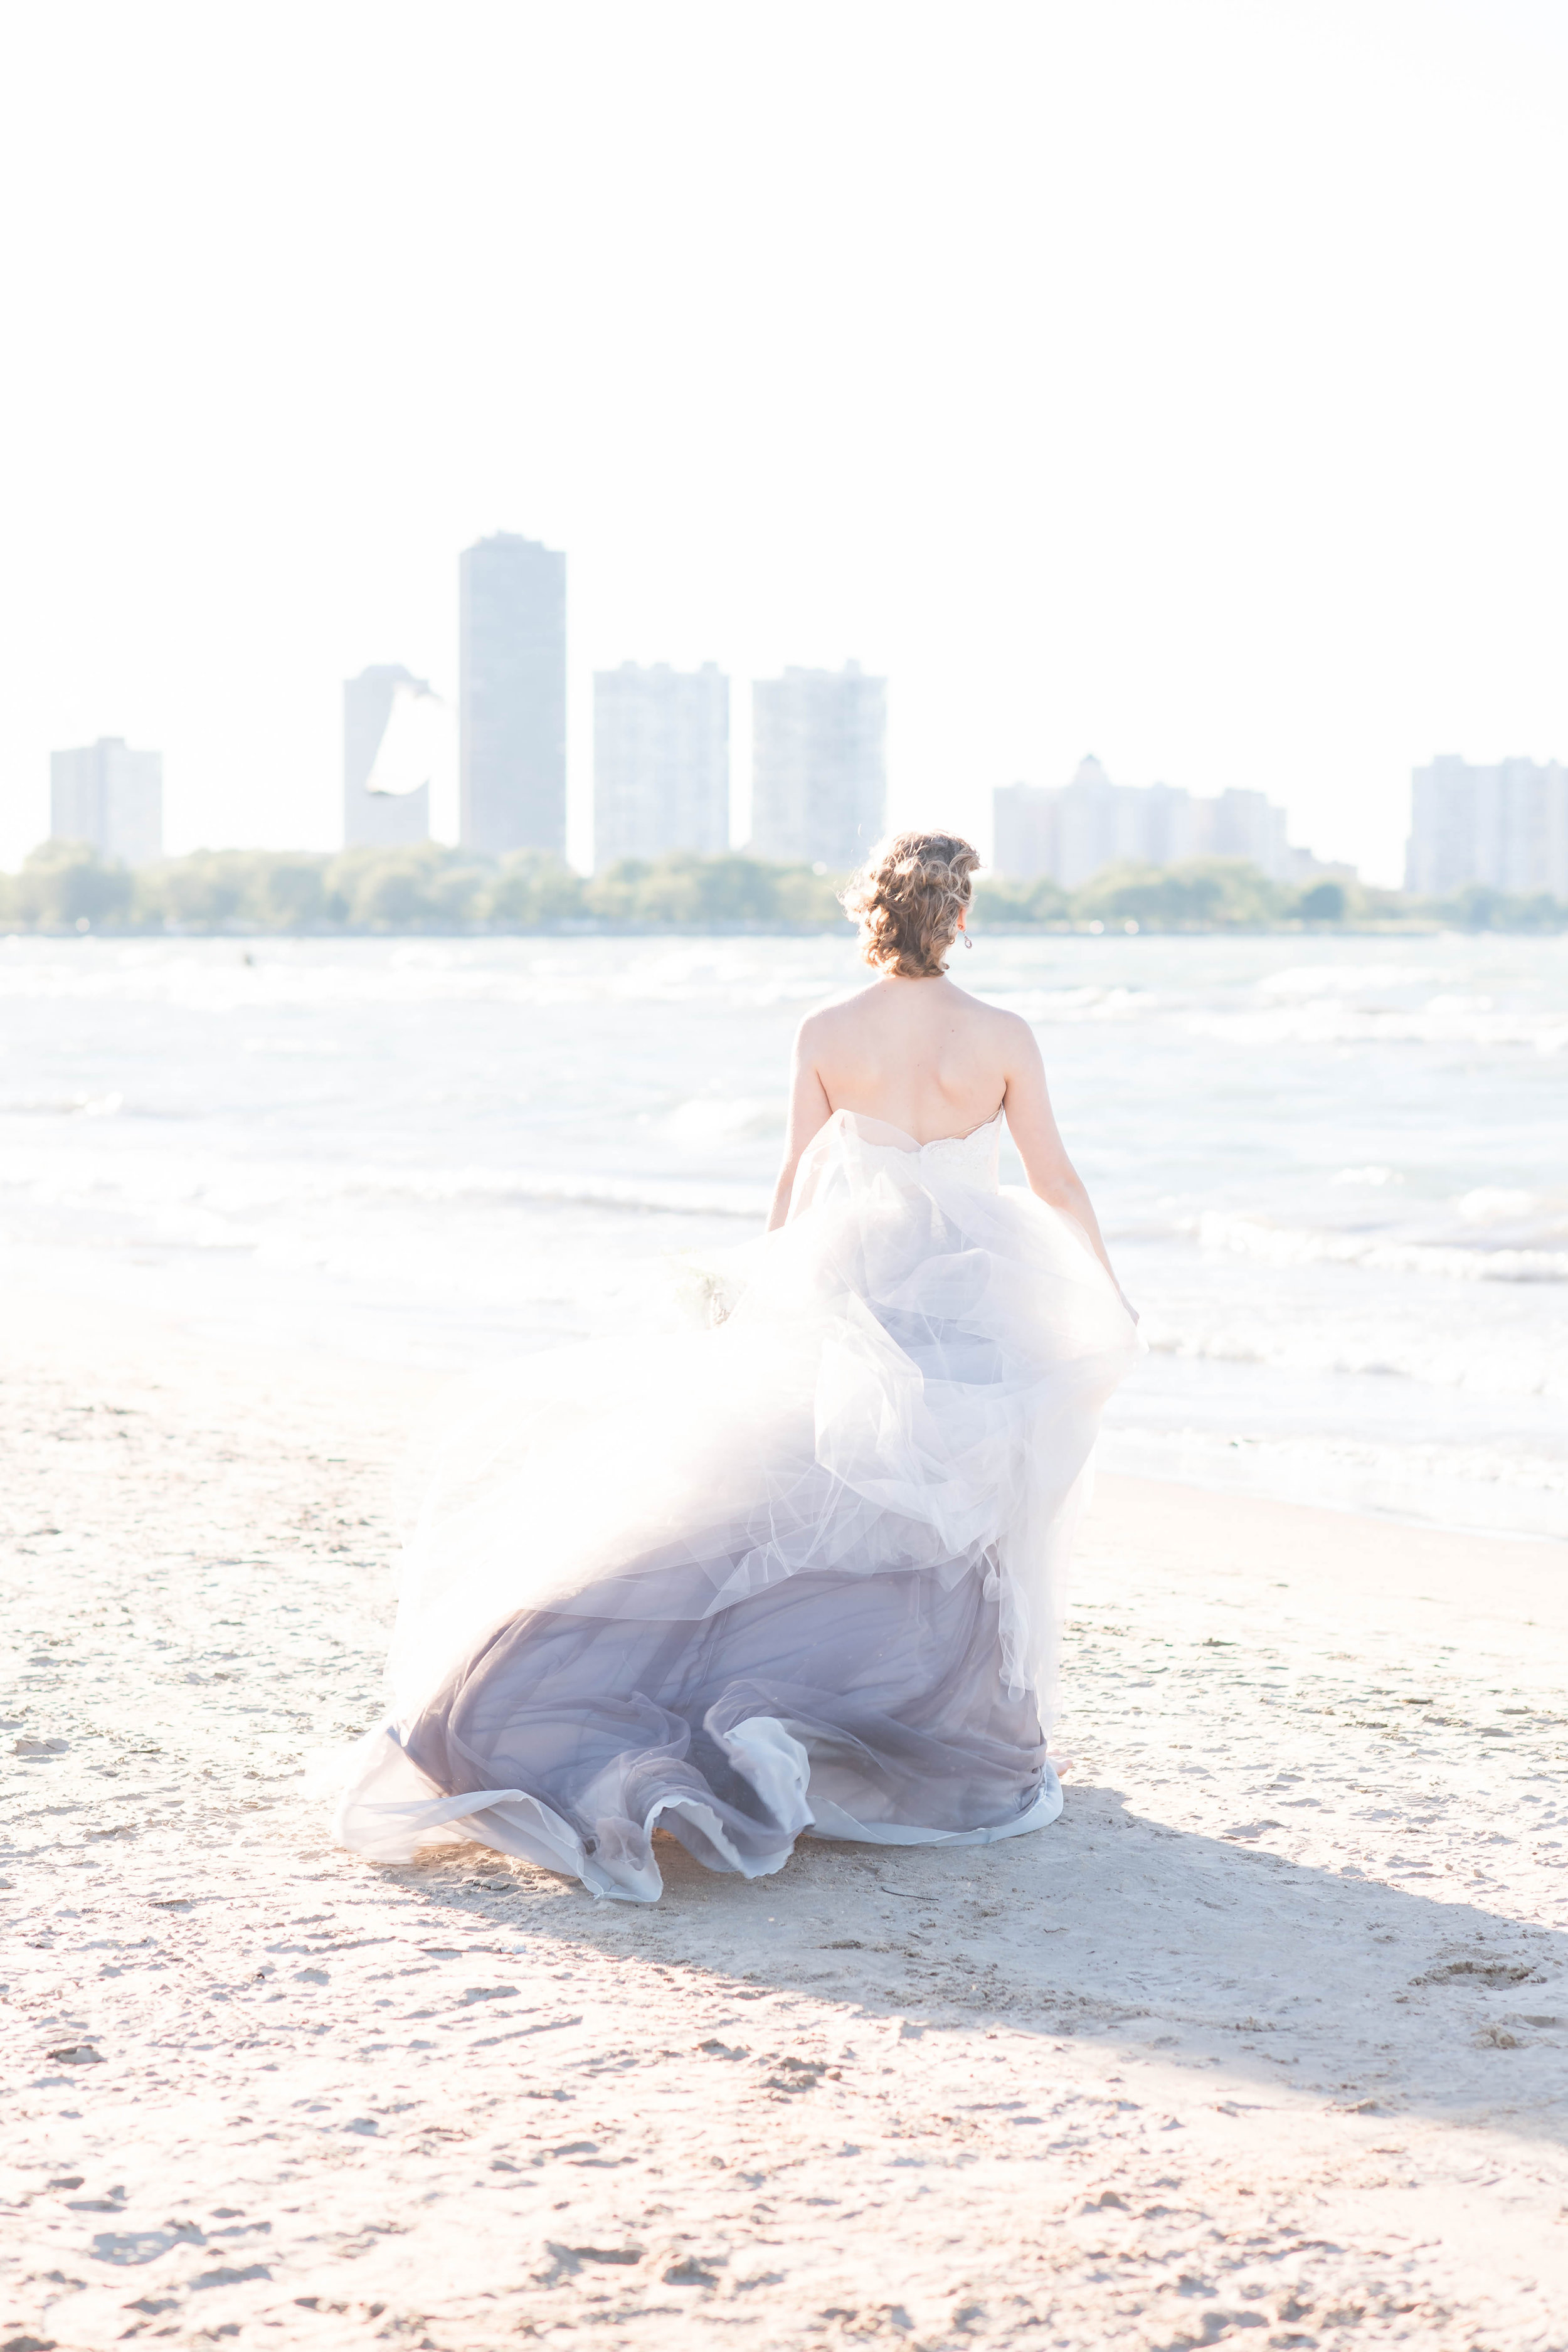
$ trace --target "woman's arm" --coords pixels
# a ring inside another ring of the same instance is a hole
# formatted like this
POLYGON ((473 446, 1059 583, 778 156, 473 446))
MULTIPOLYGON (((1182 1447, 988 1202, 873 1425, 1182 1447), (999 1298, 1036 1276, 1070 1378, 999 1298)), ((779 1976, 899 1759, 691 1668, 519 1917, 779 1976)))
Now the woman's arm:
POLYGON ((1069 1216, 1081 1227, 1113 1283, 1116 1278, 1089 1195, 1067 1154, 1052 1111, 1040 1050, 1032 1030, 1018 1015, 1010 1016, 1004 1104, 1008 1126, 1024 1164, 1030 1189, 1038 1197, 1069 1216))
POLYGON ((805 1147, 831 1117, 831 1106, 815 1065, 814 1021, 809 1015, 797 1029, 792 1059, 790 1108, 784 1155, 776 1184, 767 1227, 769 1233, 784 1225, 787 1219, 795 1173, 805 1147))

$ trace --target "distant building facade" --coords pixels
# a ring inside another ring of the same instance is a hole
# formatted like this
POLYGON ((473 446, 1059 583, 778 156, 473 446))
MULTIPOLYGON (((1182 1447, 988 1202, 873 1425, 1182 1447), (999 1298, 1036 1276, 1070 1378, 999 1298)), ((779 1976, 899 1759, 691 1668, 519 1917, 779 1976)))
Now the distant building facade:
POLYGON ((1443 755, 1412 772, 1412 829, 1407 847, 1405 887, 1417 895, 1442 897, 1473 883, 1523 895, 1546 893, 1568 901, 1568 767, 1557 761, 1542 763, 1512 757, 1491 765, 1475 765, 1455 755, 1443 755))
POLYGON ((752 691, 752 854, 763 857, 816 863, 837 871, 854 866, 885 827, 887 681, 865 674, 857 662, 837 672, 788 667, 780 678, 756 682, 752 691))
POLYGON ((666 664, 645 666, 624 662, 618 668, 594 674, 595 867, 600 872, 622 857, 652 858, 673 849, 714 854, 729 846, 730 737, 729 678, 711 663, 684 673, 666 664))
POLYGON ((92 746, 51 753, 51 835, 55 839, 85 841, 105 857, 137 866, 154 862, 163 856, 163 771, 160 752, 132 750, 122 739, 101 739, 92 746))
POLYGON ((565 556, 513 533, 497 533, 466 550, 460 559, 459 821, 462 844, 495 854, 530 846, 564 855, 566 824, 566 703, 565 556))
POLYGON ((1047 875, 1070 891, 1108 865, 1126 861, 1163 867, 1203 855, 1245 858, 1275 880, 1299 880, 1311 874, 1353 879, 1353 868, 1323 866, 1307 852, 1289 846, 1287 814, 1260 792, 1231 788, 1215 796, 1200 796, 1163 782, 1142 788, 1114 784, 1096 757, 1088 756, 1067 786, 1053 788, 1017 783, 994 792, 994 856, 997 871, 1022 878, 1047 875))
POLYGON ((343 837, 345 846, 393 846, 426 841, 430 835, 429 784, 402 793, 373 789, 376 763, 402 686, 421 694, 429 691, 425 682, 396 663, 369 667, 343 686, 343 837))

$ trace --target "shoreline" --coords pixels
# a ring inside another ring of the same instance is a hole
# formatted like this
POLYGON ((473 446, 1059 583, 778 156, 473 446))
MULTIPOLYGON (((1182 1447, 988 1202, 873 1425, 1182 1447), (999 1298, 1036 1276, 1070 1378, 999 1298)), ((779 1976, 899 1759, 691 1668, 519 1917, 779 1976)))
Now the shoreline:
MULTIPOLYGON (((529 926, 458 929, 429 927, 258 930, 244 927, 19 928, 0 929, 0 944, 30 941, 73 944, 85 939, 112 943, 216 940, 254 947, 275 942, 322 944, 360 940, 391 941, 491 942, 517 939, 611 938, 838 938, 852 946, 855 933, 847 919, 820 922, 753 921, 640 922, 586 919, 529 926)), ((1412 918, 1340 922, 1284 920, 1275 923, 1161 923, 1146 920, 1008 921, 977 918, 973 936, 1021 939, 1226 938, 1332 939, 1348 937, 1548 940, 1563 936, 1568 921, 1553 929, 1463 925, 1436 919, 1412 918)))
POLYGON ((441 1378, 316 1353, 218 1347, 151 1318, 43 1301, 0 1338, 0 1403, 11 1462, 4 1609, 21 1673, 5 1716, 21 1797, 9 1880, 10 2246, 0 2272, 0 2320, 67 2352, 140 2335, 244 2346, 408 2342, 479 2352, 565 2330, 591 2349, 709 2341, 716 2326, 770 2352, 879 2337, 942 2349, 1026 2342, 1150 2352, 1266 2326, 1265 2342, 1549 2350, 1568 2297, 1568 1910, 1562 1573, 1551 1550, 1138 1478, 1102 1475, 1077 1549, 1055 1749, 1071 1757, 1063 1820, 1032 1837, 954 1854, 803 1843, 776 1878, 712 1877, 667 1843, 659 1906, 595 1905, 574 1885, 468 1845, 384 1870, 331 1848, 309 1766, 374 1720, 391 1596, 390 1490, 400 1453, 441 1378))

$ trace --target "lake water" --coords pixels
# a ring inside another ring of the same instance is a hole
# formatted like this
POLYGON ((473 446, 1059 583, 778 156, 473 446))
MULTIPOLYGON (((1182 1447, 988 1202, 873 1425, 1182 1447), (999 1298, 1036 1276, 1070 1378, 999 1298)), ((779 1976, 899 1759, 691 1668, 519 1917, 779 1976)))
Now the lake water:
MULTIPOLYGON (((670 1253, 743 1238, 763 1216, 782 1134, 788 1042, 800 1013, 858 980, 847 940, 746 938, 456 941, 32 941, 0 943, 0 1247, 14 1286, 140 1302, 207 1333, 458 1368, 648 1315, 670 1253)), ((1113 1407, 1101 1459, 1112 1467, 1531 1534, 1568 1533, 1568 940, 1173 939, 983 937, 954 976, 1036 1025, 1067 1141, 1089 1185, 1152 1353, 1113 1407)))

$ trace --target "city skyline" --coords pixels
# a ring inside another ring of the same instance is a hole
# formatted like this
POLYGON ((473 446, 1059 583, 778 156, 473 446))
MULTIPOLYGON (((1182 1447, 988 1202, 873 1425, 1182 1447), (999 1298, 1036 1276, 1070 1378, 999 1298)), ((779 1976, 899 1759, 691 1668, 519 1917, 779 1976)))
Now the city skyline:
POLYGON ((783 861, 805 861, 838 872, 855 866, 886 829, 888 682, 851 660, 837 671, 787 665, 779 677, 752 681, 752 800, 748 843, 755 855, 783 861))
POLYGON ((163 854, 163 760, 158 750, 133 750, 122 737, 102 737, 91 745, 53 751, 49 761, 49 837, 86 841, 106 859, 133 866, 155 863, 163 854))
POLYGON ((1355 868, 1346 861, 1322 861, 1309 847, 1289 845, 1288 813, 1258 789, 1230 787, 1209 796, 1162 782, 1138 786, 1112 782, 1100 760, 1089 753, 1068 783, 1057 787, 1018 783, 995 789, 992 799, 995 870, 1020 878, 1048 876, 1070 891, 1110 864, 1126 862, 1166 867, 1202 856, 1242 858, 1272 880, 1307 883, 1316 879, 1354 879, 1355 868))
POLYGON ((1568 901, 1568 768, 1557 759, 1543 762, 1515 756, 1488 765, 1447 753, 1412 772, 1412 827, 1407 846, 1405 887, 1419 895, 1444 896, 1472 883, 1525 896, 1544 892, 1568 901))
POLYGON ((370 665, 355 677, 343 682, 342 837, 344 846, 396 846, 431 837, 429 782, 396 793, 373 788, 378 760, 397 703, 399 687, 427 694, 429 686, 399 663, 370 665))
POLYGON ((0 842, 10 864, 47 830, 47 751, 114 733, 163 749, 168 841, 320 841, 336 835, 341 681, 391 657, 457 699, 450 554, 510 517, 572 559, 568 828, 580 864, 591 837, 591 674, 628 657, 756 677, 858 657, 891 680, 889 816, 984 833, 997 781, 1064 776, 1090 744, 1114 776, 1267 789, 1321 854, 1401 878, 1412 762, 1447 744, 1479 761, 1568 753, 1563 541, 1568 462, 1558 415, 1568 228, 1554 174, 1568 77, 1568 18, 1521 0, 1243 11, 1217 0, 1072 13, 998 1, 955 49, 919 11, 752 13, 514 11, 479 0, 418 41, 371 38, 363 7, 192 16, 161 3, 152 13, 28 11, 16 36, 18 86, 39 89, 0 156, 13 217, 31 223, 8 323, 29 363, 7 376, 9 482, 0 609, 10 684, 0 716, 0 842), (519 87, 542 94, 526 140, 509 110, 519 87), (81 166, 61 179, 57 123, 68 118, 81 166), (238 76, 255 100, 237 115, 215 98, 238 76))
POLYGON ((564 856, 567 843, 567 726, 566 555, 513 531, 496 531, 464 550, 459 559, 459 837, 462 845, 495 854, 531 847, 564 856))
POLYGON ((665 663, 643 665, 626 662, 595 674, 594 737, 594 871, 600 872, 624 856, 650 857, 677 849, 711 855, 731 846, 731 681, 712 662, 688 673, 665 663))
MULTIPOLYGON (((435 839, 497 854, 536 847, 570 859, 565 553, 509 530, 491 531, 458 555, 458 701, 454 707, 401 662, 373 663, 342 684, 341 845, 393 847, 435 839)), ((625 660, 593 674, 591 840, 576 864, 592 874, 622 858, 735 849, 765 858, 847 869, 887 825, 887 683, 850 659, 837 671, 786 663, 778 677, 750 679, 749 818, 733 814, 730 679, 710 659, 691 669, 625 660)), ((1289 843, 1289 813, 1258 788, 1227 786, 1207 795, 1165 782, 1115 783, 1091 752, 1064 785, 993 784, 990 828, 972 826, 993 870, 1020 878, 1047 874, 1069 890, 1116 861, 1165 866, 1207 855, 1242 858, 1273 880, 1355 879, 1357 866, 1289 843)), ((1510 891, 1568 896, 1568 767, 1517 755, 1489 763, 1445 753, 1413 770, 1400 889, 1437 897, 1473 882, 1510 891)), ((82 838, 109 857, 142 865, 163 856, 163 753, 130 751, 122 737, 104 737, 89 747, 51 751, 47 838, 82 838)))

